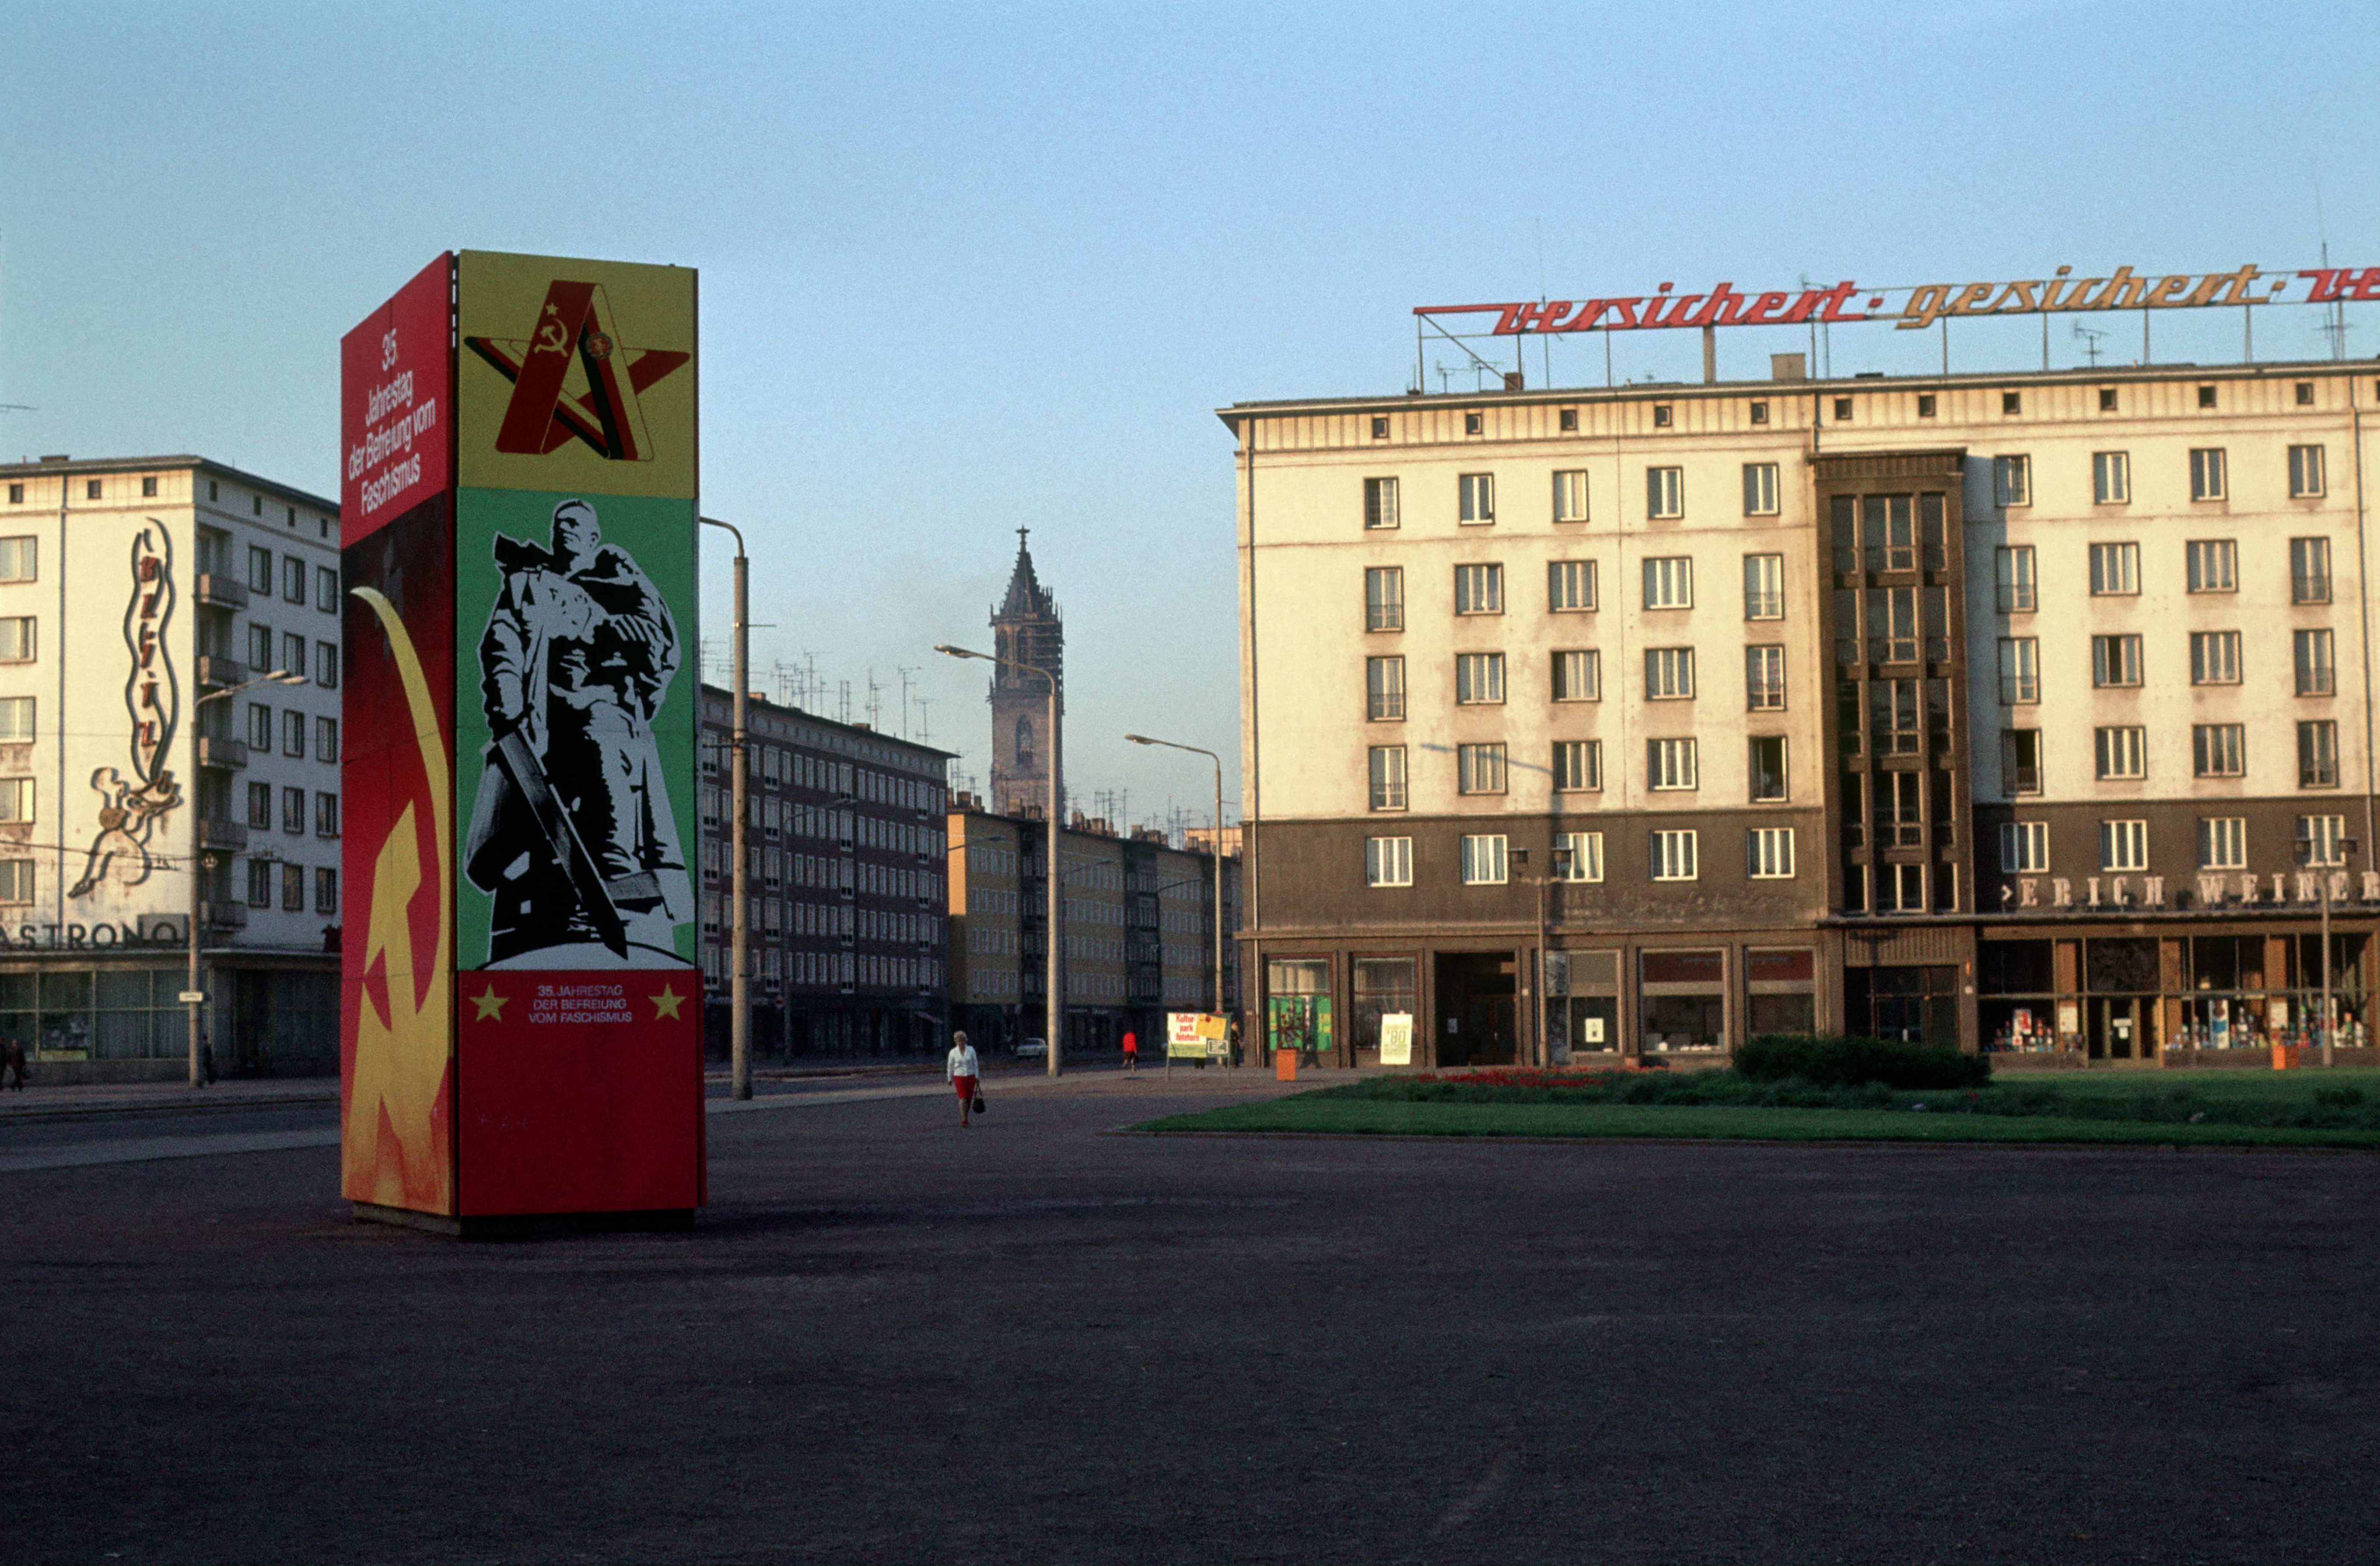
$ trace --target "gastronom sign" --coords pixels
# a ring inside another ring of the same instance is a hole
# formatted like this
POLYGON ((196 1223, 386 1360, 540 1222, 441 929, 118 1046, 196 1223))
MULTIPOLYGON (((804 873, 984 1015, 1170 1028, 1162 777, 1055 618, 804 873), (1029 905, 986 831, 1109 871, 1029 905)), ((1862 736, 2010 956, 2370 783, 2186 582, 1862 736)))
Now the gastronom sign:
POLYGON ((2126 264, 2105 275, 2075 277, 2072 266, 2060 266, 2048 277, 1864 288, 1848 279, 1825 286, 1740 293, 1731 282, 1718 282, 1706 292, 1679 294, 1671 281, 1635 296, 1415 307, 1414 315, 1424 318, 1495 313, 1494 335, 1890 321, 1900 330, 1920 330, 1949 317, 2026 315, 2058 312, 2187 309, 2380 300, 2380 268, 2323 267, 2268 274, 2253 264, 2222 272, 2143 275, 2126 264))

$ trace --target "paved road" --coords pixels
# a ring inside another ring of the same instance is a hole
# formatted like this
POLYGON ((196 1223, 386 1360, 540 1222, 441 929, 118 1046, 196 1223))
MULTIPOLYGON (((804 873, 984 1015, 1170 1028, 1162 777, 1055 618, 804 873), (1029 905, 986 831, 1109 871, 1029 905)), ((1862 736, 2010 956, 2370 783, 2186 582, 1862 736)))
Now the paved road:
POLYGON ((2360 1156, 1144 1138, 1102 1134, 1144 1114, 1269 1084, 1103 1077, 999 1091, 986 1122, 962 1135, 935 1097, 870 1098, 711 1119, 715 1206, 698 1232, 474 1245, 349 1222, 331 1196, 335 1154, 319 1147, 0 1174, 0 1286, 15 1338, 0 1369, 0 1559, 1525 1560, 2345 1560, 2380 1557, 2370 1493, 2380 1435, 2372 1303, 2380 1297, 2380 1160, 2360 1156))

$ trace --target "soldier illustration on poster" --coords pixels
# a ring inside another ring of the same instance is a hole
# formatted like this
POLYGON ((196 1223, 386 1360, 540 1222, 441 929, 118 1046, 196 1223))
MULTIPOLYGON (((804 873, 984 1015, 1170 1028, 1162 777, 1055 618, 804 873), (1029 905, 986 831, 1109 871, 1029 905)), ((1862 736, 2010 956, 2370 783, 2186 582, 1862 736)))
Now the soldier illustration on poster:
POLYGON ((652 967, 683 964, 675 932, 694 917, 691 886, 654 725, 682 662, 682 640, 665 598, 628 549, 605 541, 598 506, 572 497, 553 506, 547 541, 493 534, 491 552, 502 583, 478 644, 480 704, 489 736, 465 843, 465 875, 491 899, 485 965, 546 968, 652 967))

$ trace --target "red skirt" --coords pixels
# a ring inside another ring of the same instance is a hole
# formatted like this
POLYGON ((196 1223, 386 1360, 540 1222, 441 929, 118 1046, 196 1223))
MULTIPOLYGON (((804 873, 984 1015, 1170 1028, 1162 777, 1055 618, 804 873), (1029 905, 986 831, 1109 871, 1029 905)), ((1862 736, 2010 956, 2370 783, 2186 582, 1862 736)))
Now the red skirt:
POLYGON ((971 1100, 975 1095, 978 1079, 973 1075, 957 1075, 952 1078, 958 1098, 965 1099, 971 1100))

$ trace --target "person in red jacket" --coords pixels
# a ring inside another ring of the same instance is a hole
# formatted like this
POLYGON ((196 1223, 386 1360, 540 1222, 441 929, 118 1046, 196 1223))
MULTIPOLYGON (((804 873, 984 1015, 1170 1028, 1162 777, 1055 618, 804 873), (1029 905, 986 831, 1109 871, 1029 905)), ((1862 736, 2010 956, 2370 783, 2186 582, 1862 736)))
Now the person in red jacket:
POLYGON ((1136 1070, 1138 1048, 1136 1034, 1128 1028, 1122 1036, 1122 1047, 1123 1061, 1128 1072, 1136 1070))

